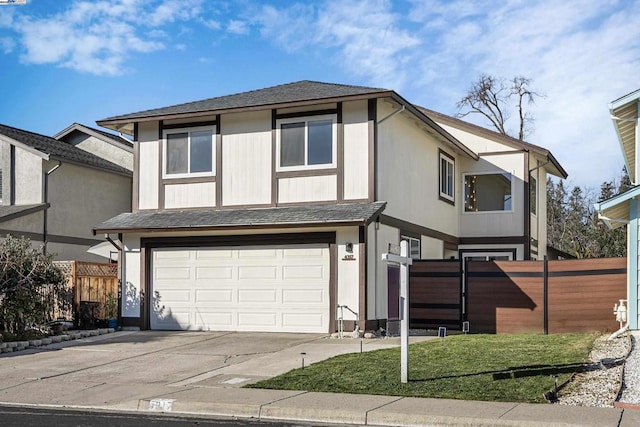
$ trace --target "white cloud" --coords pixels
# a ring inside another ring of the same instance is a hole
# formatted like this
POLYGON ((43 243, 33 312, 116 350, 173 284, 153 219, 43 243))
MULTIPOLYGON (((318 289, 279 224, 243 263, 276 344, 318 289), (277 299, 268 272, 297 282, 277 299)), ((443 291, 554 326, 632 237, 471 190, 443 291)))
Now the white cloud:
POLYGON ((230 20, 228 24, 227 25, 227 31, 230 33, 240 35, 245 35, 249 33, 249 29, 248 24, 246 21, 236 20, 230 20))
POLYGON ((318 48, 335 52, 331 58, 334 66, 339 67, 360 78, 366 78, 376 85, 391 85, 398 90, 406 84, 408 68, 412 53, 408 50, 418 45, 420 41, 399 25, 399 18, 392 10, 392 3, 387 0, 368 1, 364 0, 345 2, 337 0, 329 0, 316 7, 309 5, 297 4, 281 9, 265 5, 258 19, 261 26, 261 33, 264 37, 272 39, 275 43, 290 52, 296 52, 306 47, 318 48))
POLYGON ((24 62, 34 64, 53 64, 92 74, 103 75, 117 75, 124 72, 127 59, 132 55, 151 52, 164 49, 167 34, 164 30, 165 25, 178 21, 190 20, 201 12, 202 0, 186 0, 178 2, 169 0, 116 0, 112 1, 74 1, 64 11, 48 16, 22 15, 13 17, 11 21, 0 15, 0 23, 10 27, 19 38, 23 52, 20 59, 24 62))
POLYGON ((15 42, 12 38, 6 37, 0 37, 0 50, 5 54, 11 53, 15 47, 15 42))

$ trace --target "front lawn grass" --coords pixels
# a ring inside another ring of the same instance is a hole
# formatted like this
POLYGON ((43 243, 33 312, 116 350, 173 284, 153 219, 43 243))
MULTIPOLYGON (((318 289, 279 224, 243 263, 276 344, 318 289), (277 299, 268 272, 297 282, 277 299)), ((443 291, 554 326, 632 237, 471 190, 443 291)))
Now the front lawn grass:
POLYGON ((586 363, 594 341, 599 333, 546 335, 530 334, 506 335, 456 335, 409 345, 409 382, 405 384, 400 383, 400 348, 342 355, 254 384, 247 387, 343 393, 355 393, 470 400, 522 402, 544 402, 543 393, 554 388, 554 373, 558 373, 558 385, 568 379, 573 372, 578 372, 582 363, 586 363))

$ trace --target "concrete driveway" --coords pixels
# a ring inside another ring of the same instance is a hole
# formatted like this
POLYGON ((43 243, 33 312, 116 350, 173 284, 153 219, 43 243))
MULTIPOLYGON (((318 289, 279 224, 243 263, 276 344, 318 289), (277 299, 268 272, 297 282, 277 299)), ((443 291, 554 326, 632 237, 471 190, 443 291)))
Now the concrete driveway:
POLYGON ((306 365, 340 354, 399 346, 399 339, 330 339, 327 335, 279 333, 191 332, 141 331, 137 332, 119 332, 48 346, 44 348, 0 355, 0 401, 8 401, 7 397, 19 389, 28 393, 44 380, 64 386, 64 383, 85 384, 89 387, 96 384, 118 387, 133 385, 137 386, 146 385, 212 387, 237 387, 286 372, 302 365, 303 359, 306 365))

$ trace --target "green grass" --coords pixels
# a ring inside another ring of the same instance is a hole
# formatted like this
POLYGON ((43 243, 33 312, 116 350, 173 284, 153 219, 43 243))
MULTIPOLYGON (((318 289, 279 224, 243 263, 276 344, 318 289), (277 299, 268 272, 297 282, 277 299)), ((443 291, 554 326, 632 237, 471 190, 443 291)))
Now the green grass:
POLYGON ((405 384, 400 383, 400 349, 396 348, 338 356, 252 385, 247 387, 325 392, 356 393, 488 401, 530 402, 544 402, 543 393, 554 387, 553 373, 558 373, 558 384, 569 378, 572 373, 579 370, 579 364, 588 362, 588 355, 598 334, 571 334, 545 335, 530 334, 510 335, 457 335, 410 345, 409 356, 409 382, 405 384))

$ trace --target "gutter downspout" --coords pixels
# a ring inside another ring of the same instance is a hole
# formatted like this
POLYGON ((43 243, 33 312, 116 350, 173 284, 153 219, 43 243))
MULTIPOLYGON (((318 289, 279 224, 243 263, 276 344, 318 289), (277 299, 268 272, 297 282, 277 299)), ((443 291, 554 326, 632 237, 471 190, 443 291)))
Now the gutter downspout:
POLYGON ((45 207, 43 214, 43 254, 47 254, 48 227, 48 215, 49 203, 48 198, 49 176, 52 174, 62 165, 61 161, 58 161, 58 164, 51 169, 45 173, 44 180, 44 186, 43 195, 45 207))

